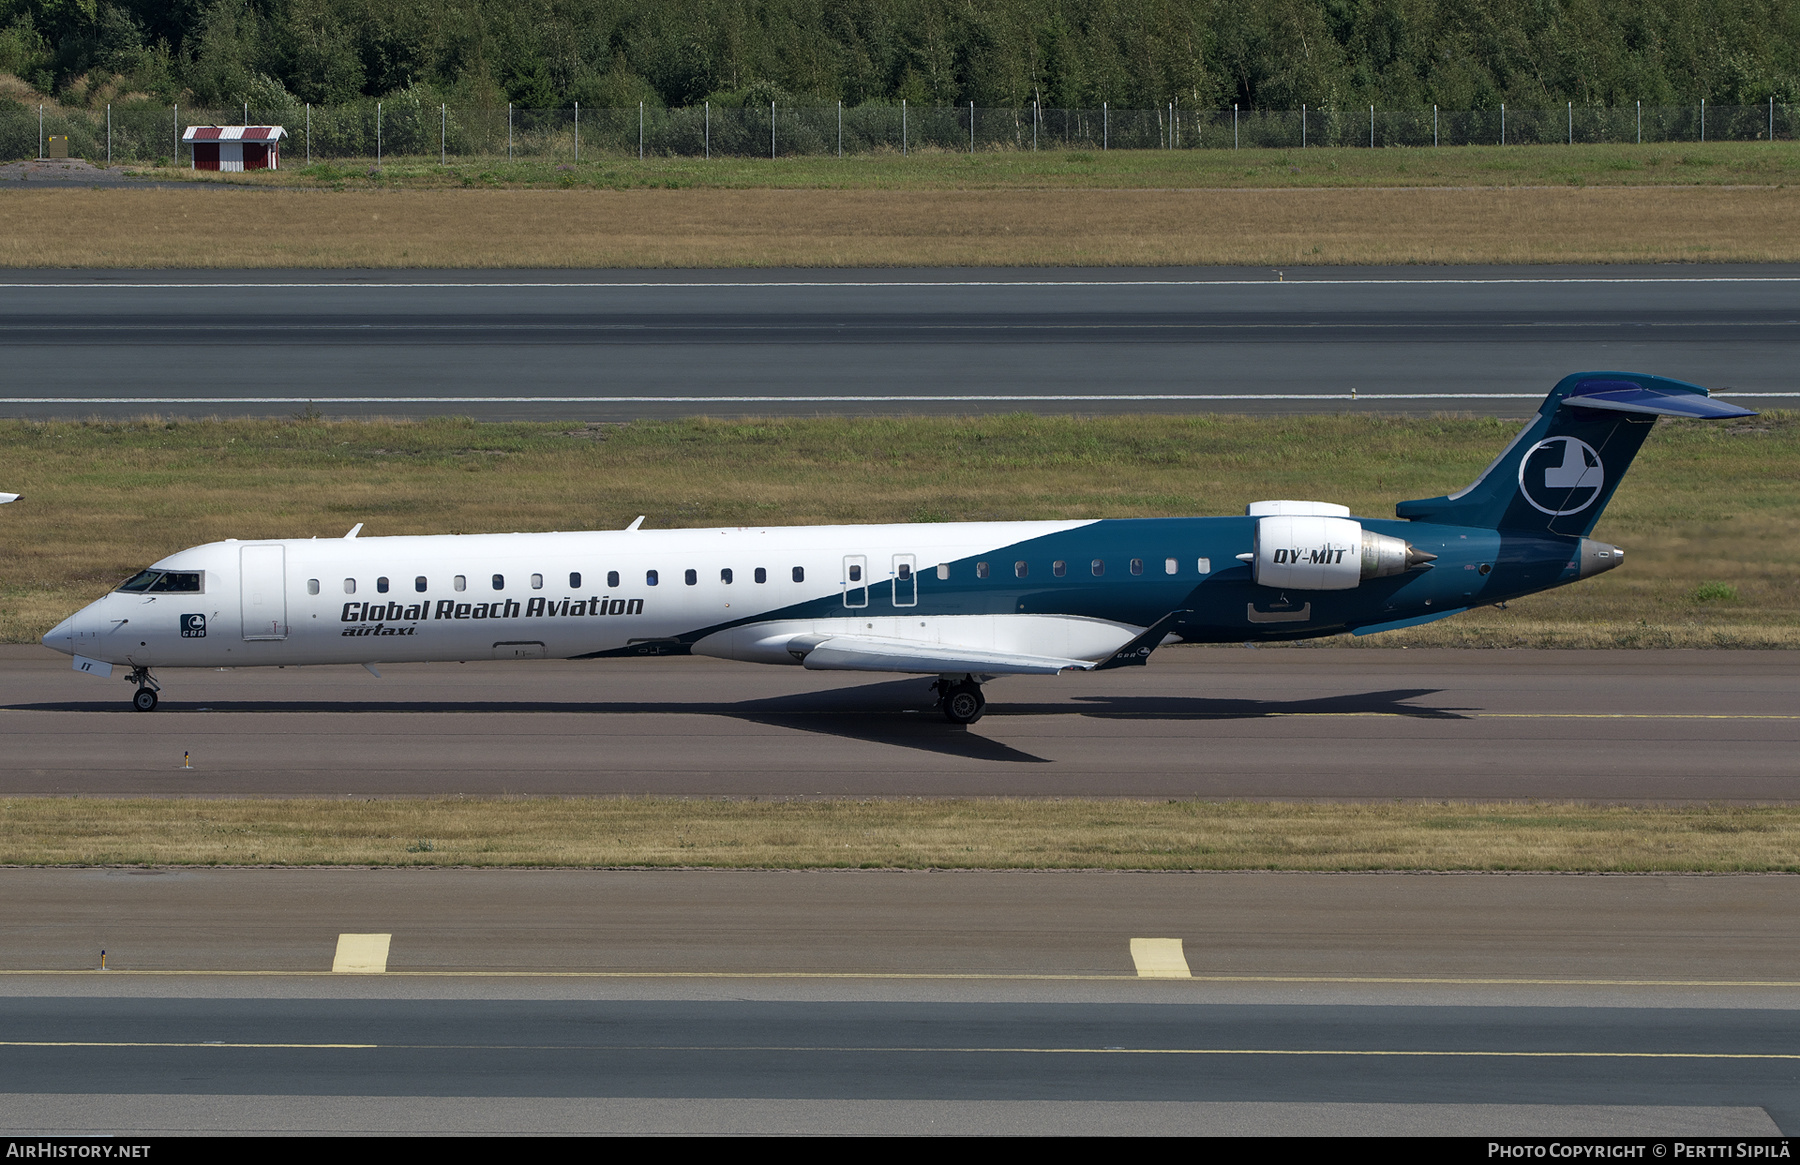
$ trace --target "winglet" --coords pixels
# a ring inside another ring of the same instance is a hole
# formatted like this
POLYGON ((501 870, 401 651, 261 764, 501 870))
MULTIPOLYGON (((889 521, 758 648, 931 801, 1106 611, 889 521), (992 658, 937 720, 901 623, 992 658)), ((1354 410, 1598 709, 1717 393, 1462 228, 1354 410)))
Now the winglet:
POLYGON ((1175 626, 1184 621, 1191 611, 1184 609, 1170 612, 1154 623, 1141 634, 1093 669, 1097 671, 1126 666, 1145 666, 1150 655, 1175 626))
POLYGON ((346 540, 351 539, 355 539, 363 528, 364 523, 359 522, 352 527, 344 537, 346 540))
POLYGON ((626 532, 637 531, 645 519, 645 515, 640 515, 625 528, 626 532))

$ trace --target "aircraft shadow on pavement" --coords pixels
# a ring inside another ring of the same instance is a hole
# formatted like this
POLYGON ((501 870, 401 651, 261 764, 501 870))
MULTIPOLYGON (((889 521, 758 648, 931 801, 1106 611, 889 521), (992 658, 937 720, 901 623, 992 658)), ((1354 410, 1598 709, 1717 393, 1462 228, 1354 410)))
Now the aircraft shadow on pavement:
MULTIPOLYGON (((288 714, 299 713, 677 715, 717 716, 794 730, 989 762, 1049 763, 1039 757, 943 720, 935 711, 927 680, 907 679, 743 701, 328 700, 165 702, 158 715, 185 712, 288 714)), ((1018 702, 990 698, 988 717, 1073 716, 1098 719, 1156 721, 1249 720, 1289 716, 1390 716, 1434 720, 1467 720, 1471 710, 1408 702, 1440 694, 1440 689, 1399 689, 1297 700, 1167 696, 1083 695, 1056 702, 1018 702)), ((135 714, 119 700, 14 704, 14 711, 117 712, 135 714)))

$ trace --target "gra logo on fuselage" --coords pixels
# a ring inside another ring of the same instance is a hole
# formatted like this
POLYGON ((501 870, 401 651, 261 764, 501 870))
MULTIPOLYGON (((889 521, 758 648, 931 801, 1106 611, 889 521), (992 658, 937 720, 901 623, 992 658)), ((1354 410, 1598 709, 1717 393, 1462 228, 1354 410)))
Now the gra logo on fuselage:
POLYGON ((1601 495, 1605 480, 1604 468, 1598 453, 1592 446, 1574 436, 1554 436, 1538 442, 1520 459, 1519 482, 1521 496, 1538 511, 1553 516, 1570 515, 1586 509, 1601 495))

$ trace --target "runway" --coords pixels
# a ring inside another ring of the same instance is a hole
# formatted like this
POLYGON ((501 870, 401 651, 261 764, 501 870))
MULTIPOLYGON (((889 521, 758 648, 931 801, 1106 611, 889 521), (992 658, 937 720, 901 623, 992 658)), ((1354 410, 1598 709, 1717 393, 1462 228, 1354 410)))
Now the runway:
POLYGON ((384 665, 379 679, 356 667, 162 673, 163 704, 151 715, 130 712, 127 685, 72 672, 66 658, 37 647, 0 648, 0 725, 8 744, 0 795, 349 795, 1074 796, 1378 799, 1414 798, 1773 803, 1800 801, 1800 655, 1788 652, 1162 648, 1143 669, 994 681, 987 716, 967 731, 946 724, 933 709, 926 679, 846 676, 700 659, 384 665))
POLYGON ((1797 1126, 1800 878, 1206 874, 318 870, 0 870, 0 1126, 8 1131, 1032 1132, 1770 1136, 1797 1126), (385 969, 332 972, 334 940, 382 931, 385 969), (1148 978, 1131 940, 1181 941, 1190 977, 1148 978))
POLYGON ((241 272, 21 271, 0 274, 0 415, 21 417, 291 415, 312 405, 328 415, 610 420, 697 415, 1035 412, 1362 411, 1523 415, 1567 372, 1619 368, 1690 379, 1754 407, 1800 403, 1800 266, 1612 267, 706 271, 305 271, 241 272))

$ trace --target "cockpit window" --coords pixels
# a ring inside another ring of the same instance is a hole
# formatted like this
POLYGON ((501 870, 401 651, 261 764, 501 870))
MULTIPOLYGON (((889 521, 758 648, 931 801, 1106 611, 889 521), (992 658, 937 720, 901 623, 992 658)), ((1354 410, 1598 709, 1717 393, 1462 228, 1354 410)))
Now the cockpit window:
POLYGON ((202 576, 200 572, 163 572, 160 577, 146 589, 152 593, 200 593, 202 589, 202 576))
POLYGON ((120 585, 118 591, 145 593, 202 593, 202 572, 187 572, 161 571, 152 569, 140 572, 120 585))

